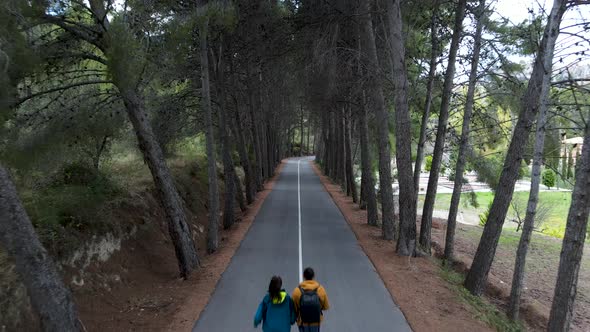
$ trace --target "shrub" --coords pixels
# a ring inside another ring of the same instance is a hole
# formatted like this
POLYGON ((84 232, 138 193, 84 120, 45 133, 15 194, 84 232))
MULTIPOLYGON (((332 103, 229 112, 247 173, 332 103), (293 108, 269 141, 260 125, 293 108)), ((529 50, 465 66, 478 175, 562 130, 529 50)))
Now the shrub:
POLYGON ((550 189, 550 188, 555 186, 556 182, 556 178, 554 170, 548 169, 542 172, 542 183, 550 189))
POLYGON ((67 247, 74 245, 73 241, 75 237, 69 236, 73 233, 84 232, 99 232, 108 230, 110 226, 106 222, 104 211, 101 210, 106 202, 115 198, 121 193, 121 189, 115 185, 107 176, 90 168, 86 169, 82 164, 68 165, 55 175, 49 185, 27 193, 23 194, 23 202, 32 222, 36 229, 43 244, 51 251, 59 255, 62 250, 67 251, 67 247))
POLYGON ((432 165, 433 156, 429 155, 425 157, 425 171, 430 172, 432 165))

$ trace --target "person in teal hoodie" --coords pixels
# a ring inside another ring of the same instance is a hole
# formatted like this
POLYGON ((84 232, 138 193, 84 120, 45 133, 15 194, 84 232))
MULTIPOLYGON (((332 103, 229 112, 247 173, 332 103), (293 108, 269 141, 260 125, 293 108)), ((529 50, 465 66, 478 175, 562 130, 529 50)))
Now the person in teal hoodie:
POLYGON ((282 287, 282 279, 278 276, 273 276, 269 285, 268 292, 263 299, 260 304, 254 318, 254 328, 258 327, 262 321, 262 328, 263 332, 289 332, 296 320, 296 316, 293 301, 289 295, 282 287))

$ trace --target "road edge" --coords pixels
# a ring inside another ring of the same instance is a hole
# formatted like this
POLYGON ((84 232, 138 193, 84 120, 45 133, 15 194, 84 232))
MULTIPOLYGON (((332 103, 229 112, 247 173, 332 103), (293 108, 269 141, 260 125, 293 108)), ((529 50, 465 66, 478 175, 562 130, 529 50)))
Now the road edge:
MULTIPOLYGON (((429 261, 425 259, 413 259, 397 256, 394 251, 394 245, 392 241, 390 249, 383 246, 386 241, 377 236, 373 236, 371 232, 381 233, 379 229, 366 224, 366 211, 363 218, 354 217, 351 209, 359 210, 358 205, 343 193, 339 186, 333 183, 331 179, 324 175, 314 161, 310 161, 311 166, 322 184, 340 211, 357 240, 358 244, 368 258, 390 295, 395 304, 401 311, 408 324, 413 331, 430 331, 434 330, 454 332, 462 329, 484 331, 494 331, 480 320, 467 321, 457 317, 458 322, 453 319, 448 320, 444 317, 437 317, 443 321, 435 319, 425 320, 426 315, 436 314, 435 310, 423 312, 428 307, 418 306, 410 301, 406 302, 408 298, 420 297, 420 293, 408 294, 399 293, 399 280, 390 277, 394 269, 394 275, 403 274, 403 270, 427 270, 438 271, 439 267, 435 266, 429 261), (407 263, 396 266, 394 260, 401 261, 407 259, 407 263), (365 223, 351 220, 355 218, 363 219, 365 223), (374 243, 378 243, 380 250, 374 250, 374 243)), ((441 279, 436 276, 431 277, 435 279, 441 279)))
POLYGON ((268 196, 273 189, 285 165, 285 160, 282 160, 275 170, 275 175, 264 184, 264 190, 257 193, 254 203, 249 205, 247 210, 239 216, 240 222, 235 224, 230 230, 224 231, 220 234, 222 239, 220 248, 216 253, 203 257, 202 262, 202 267, 191 276, 186 282, 191 283, 190 289, 207 289, 206 293, 200 292, 191 292, 179 307, 178 311, 173 317, 171 322, 165 331, 191 331, 198 320, 202 312, 206 307, 221 277, 226 270, 253 223, 260 209, 268 196), (206 273, 206 278, 201 276, 206 273))

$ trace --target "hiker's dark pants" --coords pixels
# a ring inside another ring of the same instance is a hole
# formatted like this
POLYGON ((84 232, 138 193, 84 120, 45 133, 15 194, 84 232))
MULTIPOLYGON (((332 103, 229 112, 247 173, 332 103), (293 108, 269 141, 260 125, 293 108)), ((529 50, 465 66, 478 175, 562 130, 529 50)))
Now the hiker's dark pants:
POLYGON ((320 332, 320 326, 299 326, 299 332, 320 332))

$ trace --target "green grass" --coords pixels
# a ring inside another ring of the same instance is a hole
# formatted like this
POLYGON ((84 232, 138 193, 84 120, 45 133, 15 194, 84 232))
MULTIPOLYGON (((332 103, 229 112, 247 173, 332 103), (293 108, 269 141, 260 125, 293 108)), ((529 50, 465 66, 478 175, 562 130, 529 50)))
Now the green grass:
POLYGON ((525 331, 523 324, 520 322, 511 321, 504 312, 500 311, 494 304, 488 302, 485 298, 475 296, 468 292, 462 285, 464 280, 464 276, 446 267, 441 265, 440 273, 442 278, 448 282, 453 290, 461 300, 470 306, 477 318, 496 330, 504 332, 516 332, 525 331))
MULTIPOLYGON (((539 195, 540 204, 550 205, 552 209, 548 218, 540 228, 543 233, 550 236, 558 238, 562 238, 565 230, 567 216, 569 211, 569 207, 571 203, 571 192, 545 191, 541 191, 539 195)), ((484 212, 489 202, 493 201, 493 193, 489 192, 476 192, 477 198, 479 206, 476 208, 468 204, 468 194, 462 194, 461 201, 461 209, 479 214, 484 212)), ((448 210, 450 205, 451 194, 437 194, 435 205, 435 210, 448 210)), ((515 192, 513 197, 525 200, 528 199, 529 192, 515 192)), ((420 195, 418 204, 422 207, 424 200, 424 195, 420 195)))

